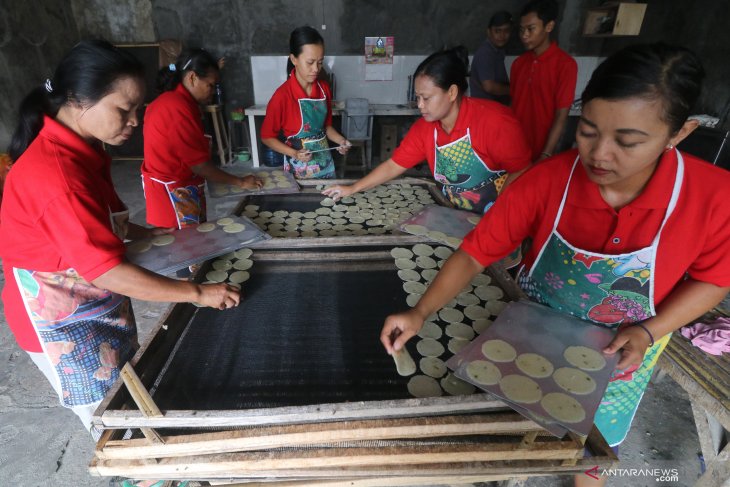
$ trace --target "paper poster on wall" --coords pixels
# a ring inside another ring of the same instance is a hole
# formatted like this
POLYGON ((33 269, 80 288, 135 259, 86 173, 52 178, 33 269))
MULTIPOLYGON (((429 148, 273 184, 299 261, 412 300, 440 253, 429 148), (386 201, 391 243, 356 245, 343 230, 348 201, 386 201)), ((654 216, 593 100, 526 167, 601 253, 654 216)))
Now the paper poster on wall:
POLYGON ((365 80, 385 80, 389 81, 393 79, 394 36, 382 36, 380 37, 365 37, 365 80))

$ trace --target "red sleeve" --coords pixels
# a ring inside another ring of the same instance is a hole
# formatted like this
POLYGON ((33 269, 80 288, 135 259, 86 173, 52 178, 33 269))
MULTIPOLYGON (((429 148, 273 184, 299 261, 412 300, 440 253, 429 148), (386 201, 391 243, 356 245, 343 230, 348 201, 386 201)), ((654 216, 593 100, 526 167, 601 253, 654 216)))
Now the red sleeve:
POLYGON ((486 267, 501 259, 517 248, 525 238, 535 233, 536 225, 544 212, 544 204, 537 188, 535 178, 528 176, 535 171, 530 170, 503 191, 494 204, 482 218, 476 228, 466 235, 460 248, 475 259, 482 265, 486 267))
POLYGON ((284 102, 285 104, 284 96, 280 87, 274 94, 267 105, 265 117, 261 129, 261 138, 277 138, 284 125, 285 109, 284 102))
POLYGON ((327 114, 324 125, 324 128, 332 126, 332 97, 331 90, 327 82, 321 82, 324 93, 327 103, 327 114))
POLYGON ((560 70, 558 80, 558 90, 556 94, 556 105, 558 109, 570 108, 575 97, 575 92, 577 80, 577 63, 571 56, 560 66, 560 70))
POLYGON ((395 163, 406 168, 410 168, 428 159, 428 148, 434 146, 432 141, 429 145, 427 137, 430 137, 433 141, 433 131, 429 130, 430 126, 422 117, 415 122, 394 152, 392 158, 395 163))
POLYGON ((528 167, 531 162, 531 150, 526 140, 522 127, 515 117, 509 112, 501 115, 497 121, 486 124, 472 124, 472 126, 480 126, 484 129, 481 133, 482 138, 480 146, 494 164, 493 169, 503 170, 509 173, 518 172, 528 167))
POLYGON ((722 287, 730 286, 730 211, 725 203, 716 205, 712 208, 703 208, 702 211, 709 211, 711 215, 711 224, 705 238, 705 243, 701 253, 688 270, 690 277, 696 280, 713 284, 722 287))
POLYGON ((187 167, 194 166, 210 160, 210 144, 209 139, 205 136, 204 129, 197 113, 187 113, 186 111, 175 117, 174 129, 169 131, 171 139, 166 142, 175 148, 175 153, 182 166, 187 167))
POLYGON ((109 209, 104 207, 91 194, 77 192, 64 194, 48 205, 38 223, 40 229, 48 239, 51 245, 69 266, 73 268, 85 279, 90 282, 122 262, 126 247, 111 230, 109 209))

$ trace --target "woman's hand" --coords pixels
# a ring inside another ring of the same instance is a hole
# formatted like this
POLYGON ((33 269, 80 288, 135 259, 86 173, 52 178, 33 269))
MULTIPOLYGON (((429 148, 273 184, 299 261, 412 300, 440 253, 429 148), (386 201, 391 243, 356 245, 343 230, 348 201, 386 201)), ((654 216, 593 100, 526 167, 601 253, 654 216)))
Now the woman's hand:
POLYGON ((263 185, 263 181, 259 178, 252 175, 249 175, 244 177, 238 178, 238 187, 245 189, 261 189, 263 185))
POLYGON ((423 317, 413 309, 404 312, 391 315, 386 318, 380 337, 381 342, 385 348, 389 355, 402 349, 407 341, 419 331, 423 325, 424 321, 423 317))
POLYGON ((607 347, 603 349, 603 353, 608 354, 612 354, 621 350, 621 357, 615 369, 623 370, 633 366, 640 366, 642 362, 647 349, 651 342, 650 338, 647 332, 639 326, 629 324, 620 330, 607 347))
POLYGON ((221 282, 214 284, 203 284, 199 285, 199 296, 196 302, 202 305, 221 310, 236 307, 240 303, 241 297, 240 291, 234 287, 221 282))
POLYGON ((310 162, 313 156, 311 152, 309 150, 305 149, 301 149, 296 152, 296 153, 294 157, 296 160, 303 162, 310 162))
POLYGON ((335 201, 337 201, 341 199, 357 192, 353 185, 334 185, 326 188, 320 193, 324 195, 330 197, 335 201))
POLYGON ((352 145, 347 139, 343 139, 343 140, 336 149, 339 154, 344 155, 348 152, 352 145))
POLYGON ((149 229, 149 237, 152 237, 164 235, 173 233, 178 228, 168 228, 158 227, 154 227, 149 229))

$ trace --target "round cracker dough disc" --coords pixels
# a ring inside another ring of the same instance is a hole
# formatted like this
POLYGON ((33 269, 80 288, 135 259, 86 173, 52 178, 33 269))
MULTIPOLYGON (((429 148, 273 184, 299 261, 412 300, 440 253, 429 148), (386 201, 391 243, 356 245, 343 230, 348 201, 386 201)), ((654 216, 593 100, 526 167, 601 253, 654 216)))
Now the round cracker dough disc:
POLYGON ((440 383, 444 390, 451 395, 466 395, 473 394, 475 390, 474 386, 458 378, 451 373, 448 373, 447 376, 441 379, 440 383))
POLYGON ((223 227, 223 231, 227 233, 237 233, 241 232, 245 230, 245 225, 240 223, 232 223, 223 227))
POLYGON ((425 279, 429 282, 433 281, 438 273, 438 271, 434 269, 425 269, 420 272, 424 279, 425 279))
POLYGON ((233 253, 235 258, 241 259, 245 259, 251 256, 253 252, 250 248, 245 248, 237 250, 233 253))
POLYGON ((427 288, 425 285, 419 282, 408 281, 403 284, 403 288, 407 293, 420 295, 424 294, 427 288))
POLYGON ((457 323, 462 321, 465 315, 460 311, 456 309, 452 308, 444 308, 437 313, 441 319, 449 323, 457 323))
POLYGON ((411 307, 415 307, 420 300, 421 296, 422 295, 412 294, 408 294, 406 298, 406 303, 411 307))
POLYGON ((492 323, 492 321, 488 319, 484 318, 479 318, 481 319, 473 320, 472 325, 472 326, 474 330, 477 334, 480 334, 489 327, 492 323))
POLYGON ((212 266, 214 270, 226 271, 232 268, 233 265, 231 261, 227 260, 220 259, 213 262, 212 266))
POLYGON ((415 269, 416 265, 416 263, 409 259, 403 258, 398 258, 396 259, 395 260, 395 265, 400 269, 415 269))
POLYGON ((436 340, 431 338, 425 338, 420 340, 417 344, 417 349, 420 354, 425 357, 438 357, 443 354, 445 350, 442 344, 436 340))
POLYGON ((589 394, 596 389, 596 383, 594 379, 584 372, 578 369, 567 367, 562 367, 554 371, 553 378, 560 387, 566 391, 575 394, 582 395, 589 394))
POLYGON ((486 310, 488 311, 490 315, 494 316, 498 316, 504 309, 507 305, 507 303, 502 301, 493 300, 491 301, 487 301, 485 305, 486 310))
POLYGON ((452 323, 447 326, 445 330, 446 335, 453 338, 458 338, 466 340, 471 340, 475 337, 475 333, 472 327, 463 323, 456 322, 458 323, 452 323))
POLYGON ((406 248, 401 247, 398 247, 391 249, 390 253, 392 257, 396 259, 401 258, 409 259, 413 256, 413 252, 410 250, 406 248))
POLYGON ((322 206, 327 207, 331 207, 335 206, 336 203, 335 202, 332 198, 324 198, 320 203, 322 206))
POLYGON ((602 369, 606 366, 606 362, 602 354, 594 350, 584 346, 569 346, 564 352, 563 356, 570 364, 582 370, 597 371, 602 369))
POLYGON ((488 318, 490 314, 486 309, 478 305, 469 305, 464 310, 464 314, 472 320, 476 320, 482 318, 488 318))
POLYGON ((209 271, 206 275, 206 279, 210 280, 208 281, 213 281, 218 283, 223 282, 227 279, 228 275, 226 271, 218 270, 212 270, 214 271, 209 271))
POLYGON ((579 402, 572 397, 563 393, 553 393, 546 394, 540 403, 544 410, 551 416, 559 421, 567 423, 577 423, 585 420, 585 411, 579 402))
POLYGON ((241 283, 246 281, 250 278, 250 274, 246 271, 236 271, 231 273, 229 277, 229 281, 233 283, 241 283))
POLYGON ((437 267, 437 263, 433 258, 426 256, 418 256, 415 260, 416 264, 423 269, 432 269, 437 267))
POLYGON ((505 396, 510 400, 520 403, 530 404, 538 402, 542 396, 542 391, 539 385, 534 380, 521 375, 513 374, 503 377, 499 382, 500 388, 505 396))
POLYGON ((490 340, 483 343, 482 348, 482 352, 484 356, 495 362, 511 362, 515 360, 516 356, 516 351, 510 344, 502 340, 496 339, 490 340))
POLYGON ((408 224, 403 227, 403 229, 408 233, 409 233, 420 236, 426 235, 428 233, 428 229, 425 227, 421 225, 412 224, 408 224))
POLYGON ((431 377, 438 378, 436 379, 443 377, 447 371, 447 367, 444 361, 438 358, 434 357, 425 357, 420 360, 419 365, 420 368, 423 373, 431 377))
POLYGON ((488 385, 496 385, 502 377, 499 368, 490 362, 481 360, 475 360, 468 364, 466 368, 466 375, 473 381, 479 384, 488 385))
POLYGON ((403 269, 398 271, 398 276, 404 281, 411 281, 415 282, 420 281, 421 276, 417 271, 409 269, 403 269))
POLYGON ((160 236, 155 236, 151 241, 152 245, 159 246, 165 246, 170 244, 175 241, 175 237, 171 235, 158 235, 160 236))
POLYGON ((427 320, 418 332, 418 336, 422 338, 428 338, 437 339, 442 336, 442 331, 440 327, 436 324, 427 320))
POLYGON ((209 232, 215 229, 216 228, 216 224, 211 222, 206 222, 201 224, 196 228, 198 232, 202 232, 204 233, 209 232))
POLYGON ((480 302, 479 298, 474 294, 470 292, 461 292, 457 297, 457 303, 461 306, 468 307, 466 306, 478 305, 480 302))
POLYGON ((543 378, 548 377, 553 373, 554 367, 550 361, 541 355, 533 353, 523 353, 516 358, 515 363, 520 370, 527 375, 534 378, 543 378))
POLYGON ((427 236, 431 239, 440 242, 445 242, 447 236, 445 233, 438 231, 428 231, 427 236))
POLYGON ((241 271, 250 269, 252 267, 253 263, 254 262, 249 259, 240 259, 233 263, 233 267, 237 270, 241 270, 241 271))
POLYGON ((450 339, 448 343, 448 349, 452 354, 456 354, 462 350, 466 346, 470 343, 469 340, 464 339, 456 337, 450 339))
POLYGON ((220 226, 225 226, 234 223, 234 221, 232 218, 228 217, 224 217, 216 221, 216 224, 220 226))
POLYGON ((447 247, 442 246, 438 246, 434 251, 434 254, 438 257, 443 260, 447 259, 453 254, 453 250, 447 247))
POLYGON ((472 285, 477 286, 485 286, 490 284, 492 279, 488 276, 484 274, 478 274, 471 281, 472 285))
POLYGON ((138 241, 132 242, 127 246, 127 252, 134 254, 140 254, 146 252, 150 250, 152 246, 151 242, 147 240, 138 241))
POLYGON ((504 295, 504 292, 499 288, 495 286, 477 286, 474 290, 474 294, 480 298, 485 301, 501 299, 504 295))
POLYGON ((467 219, 467 221, 473 225, 477 225, 481 219, 479 216, 473 215, 475 216, 469 216, 467 219))
POLYGON ((422 244, 416 244, 413 248, 413 253, 419 256, 430 256, 434 254, 434 251, 432 247, 428 245, 422 244))
POLYGON ((434 378, 423 375, 416 375, 410 379, 407 386, 409 393, 415 397, 420 398, 442 396, 442 391, 441 387, 439 384, 434 378))
POLYGON ((462 243, 462 239, 454 237, 448 236, 447 236, 444 242, 454 248, 458 248, 462 243))

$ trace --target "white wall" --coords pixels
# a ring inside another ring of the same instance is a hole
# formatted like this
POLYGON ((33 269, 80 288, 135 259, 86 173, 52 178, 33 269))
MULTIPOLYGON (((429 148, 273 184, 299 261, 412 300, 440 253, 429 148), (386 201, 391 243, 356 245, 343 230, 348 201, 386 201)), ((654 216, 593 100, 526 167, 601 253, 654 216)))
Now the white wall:
MULTIPOLYGON (((342 100, 353 97, 368 98, 372 104, 401 104, 407 102, 407 92, 408 76, 412 74, 418 65, 427 56, 394 56, 393 73, 393 81, 365 81, 365 71, 364 56, 327 56, 324 61, 328 71, 336 75, 335 100, 342 100)), ((251 56, 251 62, 255 104, 266 104, 274 92, 286 79, 286 56, 251 56)), ((579 97, 586 85, 593 71, 604 58, 595 57, 575 57, 578 67, 578 76, 575 99, 579 97)), ((506 63, 508 73, 515 56, 507 56, 506 63)))

